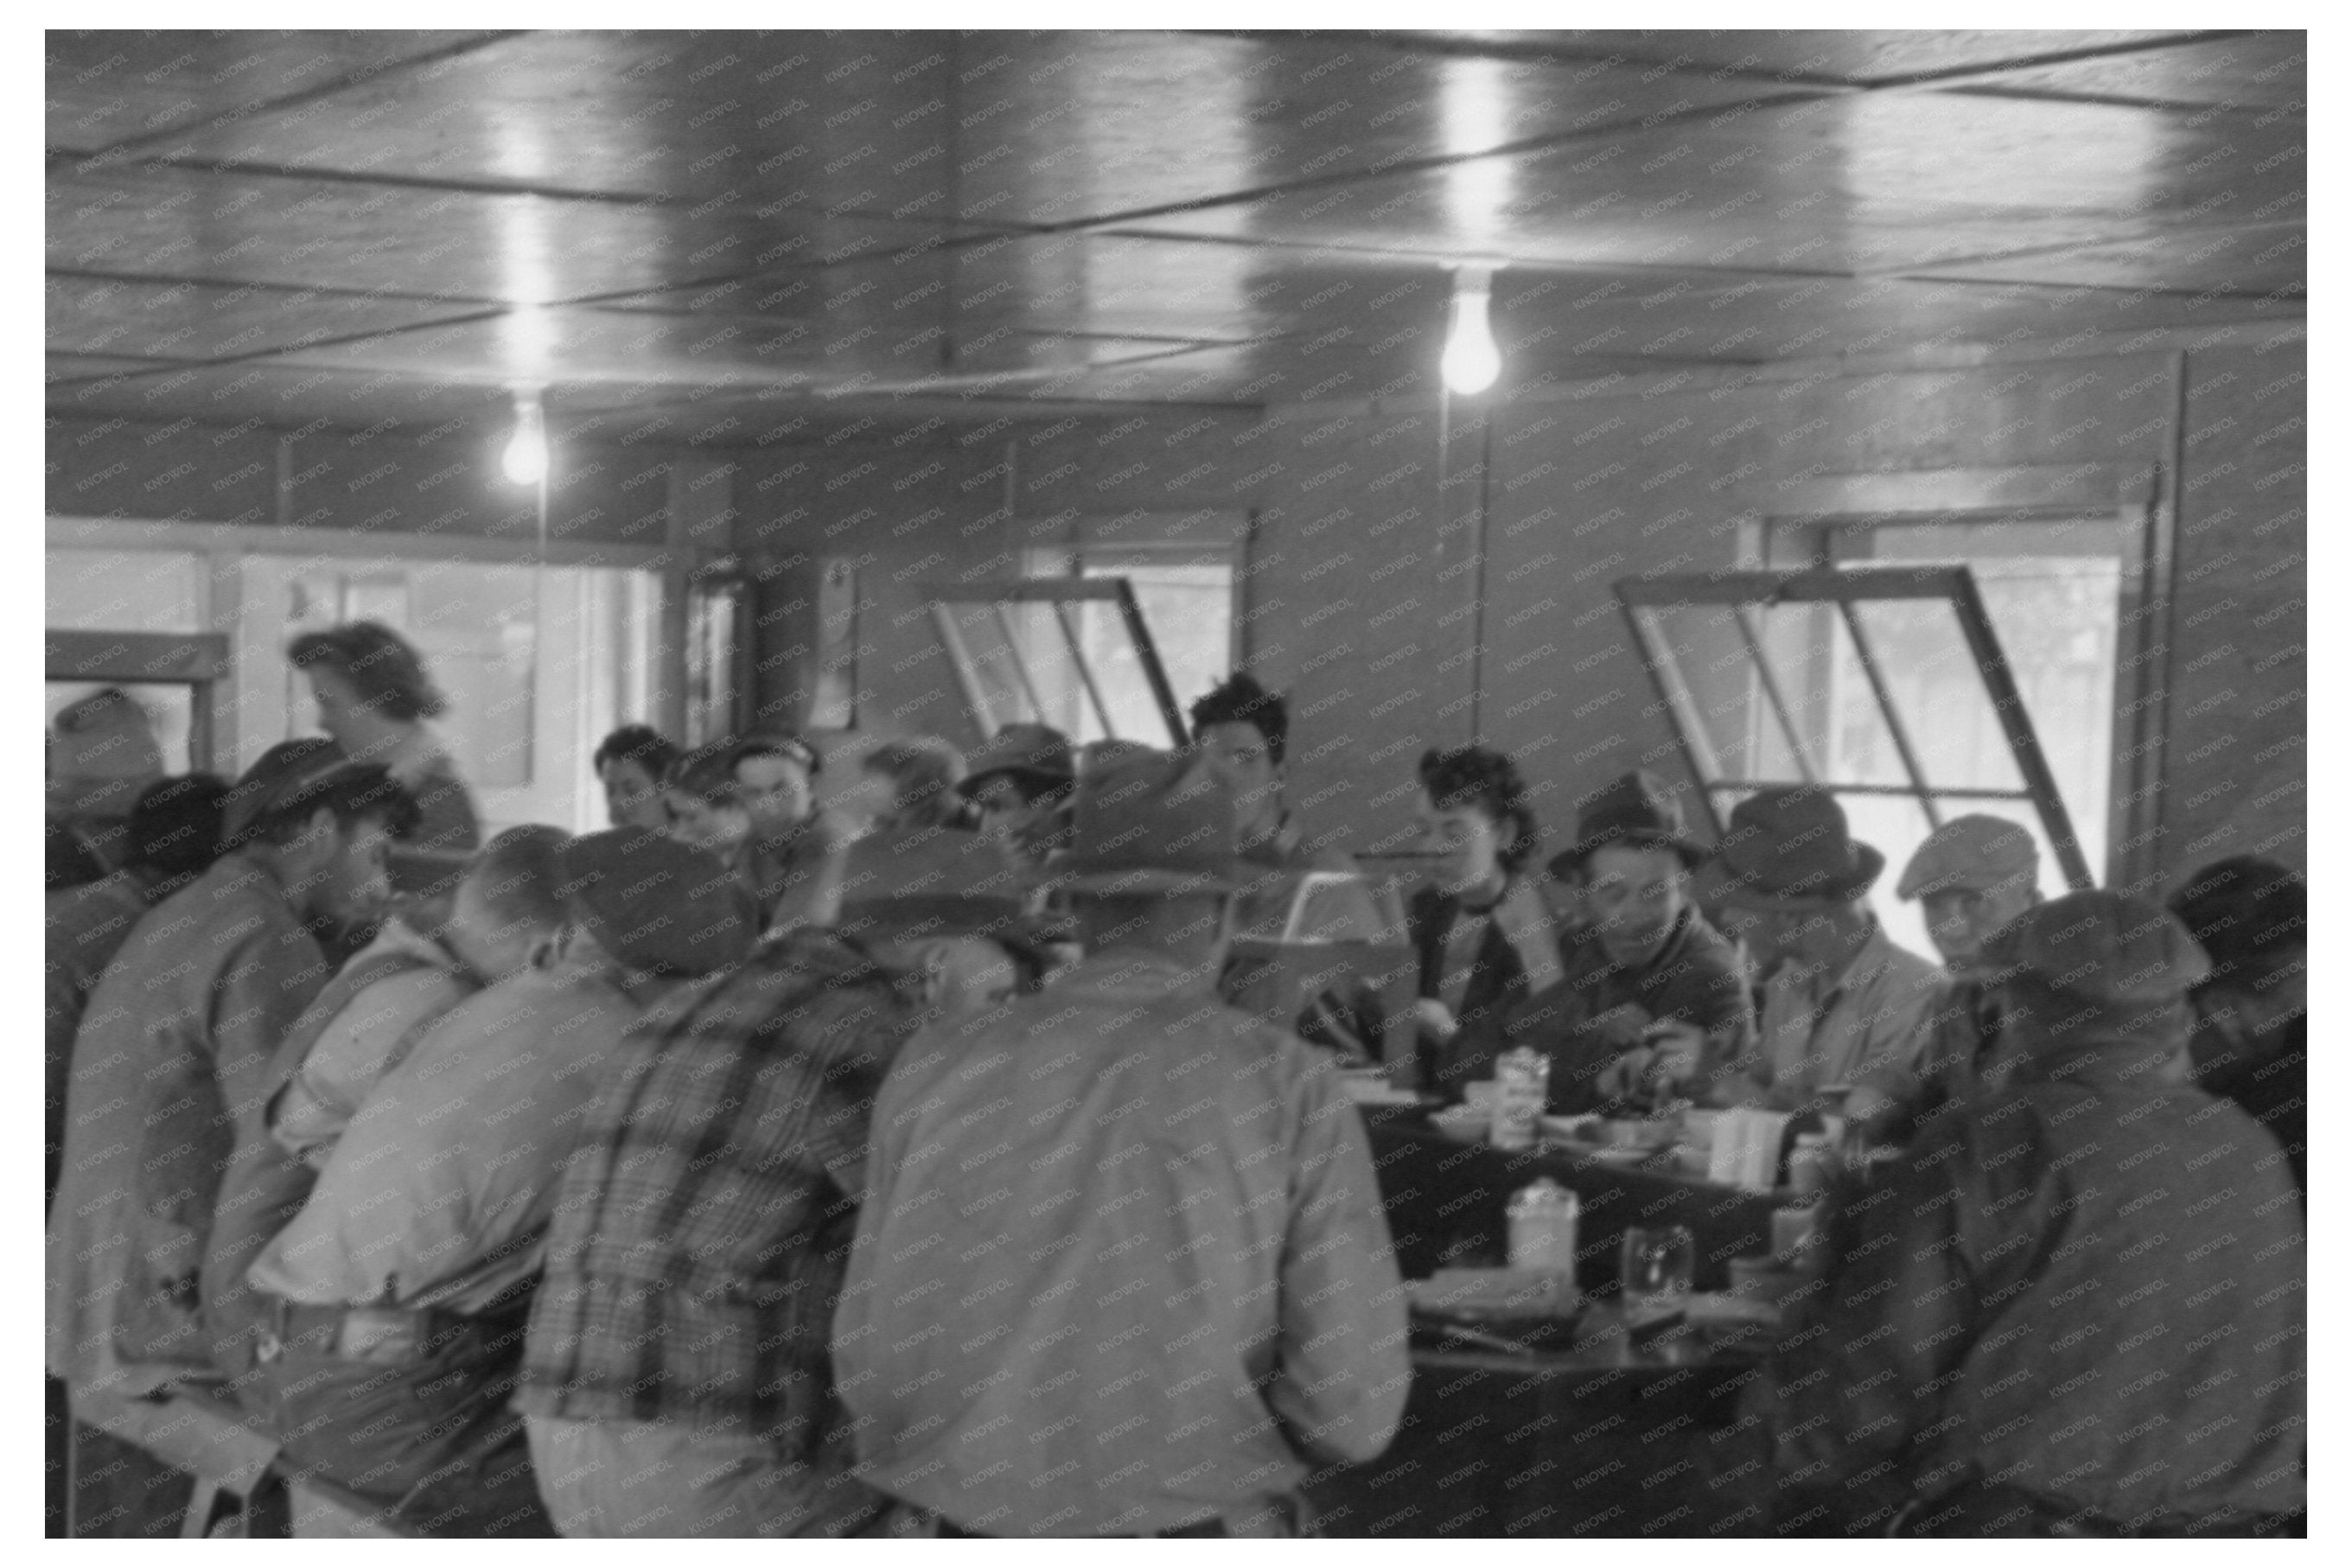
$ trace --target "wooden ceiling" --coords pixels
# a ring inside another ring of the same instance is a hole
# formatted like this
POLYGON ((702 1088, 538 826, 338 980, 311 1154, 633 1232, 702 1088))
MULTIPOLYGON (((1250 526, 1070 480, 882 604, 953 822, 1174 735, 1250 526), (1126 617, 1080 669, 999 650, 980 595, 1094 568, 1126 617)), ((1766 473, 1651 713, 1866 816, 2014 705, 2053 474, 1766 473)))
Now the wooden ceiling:
POLYGON ((1504 391, 1612 374, 2302 317, 2305 268, 2305 36, 2299 32, 519 33, 51 33, 47 36, 47 364, 53 411, 286 426, 503 418, 512 384, 544 384, 557 427, 745 443, 847 424, 1432 395, 1452 262, 1496 260, 1504 391))

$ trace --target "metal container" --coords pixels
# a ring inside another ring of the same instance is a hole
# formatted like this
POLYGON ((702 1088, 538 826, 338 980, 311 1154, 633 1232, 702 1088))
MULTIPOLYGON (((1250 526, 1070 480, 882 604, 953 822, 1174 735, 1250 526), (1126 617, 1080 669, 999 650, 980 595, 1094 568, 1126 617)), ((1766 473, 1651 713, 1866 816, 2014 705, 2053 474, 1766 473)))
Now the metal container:
POLYGON ((1509 1267, 1539 1269, 1559 1273, 1572 1283, 1576 1268, 1579 1204, 1577 1194, 1551 1178, 1542 1177, 1513 1194, 1507 1208, 1509 1267))
POLYGON ((1828 1134, 1809 1132, 1798 1136, 1789 1157, 1789 1185, 1798 1196, 1808 1199, 1819 1196, 1830 1184, 1833 1157, 1828 1134))

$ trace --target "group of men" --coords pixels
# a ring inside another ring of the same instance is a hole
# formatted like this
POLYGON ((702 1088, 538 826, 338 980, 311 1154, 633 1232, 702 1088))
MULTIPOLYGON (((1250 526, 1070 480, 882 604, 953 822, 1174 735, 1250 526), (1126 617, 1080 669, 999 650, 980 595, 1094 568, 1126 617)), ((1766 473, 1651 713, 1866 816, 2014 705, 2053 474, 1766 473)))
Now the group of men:
MULTIPOLYGON (((1316 1466, 1372 1459, 1397 1431, 1410 1379, 1403 1301, 1365 1134, 1323 1052, 1219 1003, 1232 937, 1283 876, 1347 863, 1312 847, 1282 799, 1288 719, 1279 700, 1239 676, 1195 705, 1193 743, 1174 754, 1116 746, 1079 761, 1050 731, 1000 733, 960 785, 983 831, 933 813, 824 844, 822 900, 787 916, 742 846, 764 843, 743 792, 792 794, 779 817, 808 825, 816 755, 802 742, 714 754, 713 843, 677 830, 693 770, 625 744, 598 758, 617 818, 666 793, 661 825, 502 833, 468 860, 444 909, 394 916, 339 970, 310 934, 328 913, 382 900, 387 851, 415 821, 399 781, 320 741, 274 747, 226 795, 225 856, 160 893, 78 998, 49 1255, 49 1354, 98 1472, 139 1477, 139 1446, 195 1403, 236 1412, 307 1494, 402 1531, 461 1535, 1291 1535, 1311 1529, 1301 1482, 1316 1466)), ((1923 904, 1946 970, 1893 946, 1864 901, 1885 866, 1821 790, 1762 791, 1705 847, 1656 780, 1629 774, 1587 800, 1546 884, 1529 877, 1535 819, 1508 760, 1472 748, 1422 759, 1429 874, 1405 917, 1420 962, 1419 1058, 1440 1087, 1466 1081, 1516 1043, 1543 1050, 1563 1110, 1694 1095, 1720 1104, 1845 1105, 1906 1151, 1832 1214, 1843 1261, 1781 1352, 1769 1413, 1779 1523, 1986 1531, 1993 1521, 2164 1534, 2262 1524, 2300 1509, 2300 887, 2242 868, 2190 888, 2183 916, 2105 892, 2039 903, 2032 841, 2016 825, 1967 816, 1931 836, 1897 884, 1923 904), (2189 1064, 2259 1086, 2268 1132, 2189 1086, 2189 1064), (2117 1382, 2168 1334, 2194 1351, 2182 1373, 2117 1382), (2215 1259, 2239 1283, 2189 1300, 2215 1259), (2191 1467, 2174 1435, 2205 1432, 2191 1467)))
POLYGON ((268 1440, 303 1504, 404 1532, 459 1535, 1286 1534, 1302 1528, 1297 1481, 1314 1464, 1371 1458, 1395 1429, 1407 1384, 1402 1300, 1363 1133, 1320 1053, 1217 1005, 1228 908, 1250 883, 1233 789, 1202 752, 1112 754, 1067 784, 1047 860, 964 828, 899 824, 843 850, 826 921, 774 921, 737 868, 666 831, 511 829, 479 849, 438 909, 404 908, 338 970, 311 927, 386 898, 386 855, 415 823, 415 803, 388 773, 315 740, 273 747, 227 794, 222 858, 137 918, 74 1020, 58 1188, 49 1224, 49 1364, 68 1384, 86 1470, 156 1510, 173 1491, 143 1452, 194 1407, 228 1413, 268 1440), (1074 923, 1087 957, 1034 994, 1074 923))

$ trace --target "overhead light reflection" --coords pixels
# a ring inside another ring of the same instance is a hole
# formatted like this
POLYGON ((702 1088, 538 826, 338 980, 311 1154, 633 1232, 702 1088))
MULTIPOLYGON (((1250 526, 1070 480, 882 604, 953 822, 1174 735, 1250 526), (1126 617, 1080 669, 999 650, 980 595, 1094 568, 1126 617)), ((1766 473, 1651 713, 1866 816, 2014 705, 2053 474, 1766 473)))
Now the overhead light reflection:
MULTIPOLYGON (((1482 59, 1447 60, 1440 79, 1438 102, 1442 152, 1455 156, 1487 153, 1509 142, 1510 66, 1505 61, 1482 59)), ((1454 237, 1476 243, 1492 241, 1514 193, 1515 162, 1508 156, 1468 159, 1444 169, 1444 198, 1454 237)))

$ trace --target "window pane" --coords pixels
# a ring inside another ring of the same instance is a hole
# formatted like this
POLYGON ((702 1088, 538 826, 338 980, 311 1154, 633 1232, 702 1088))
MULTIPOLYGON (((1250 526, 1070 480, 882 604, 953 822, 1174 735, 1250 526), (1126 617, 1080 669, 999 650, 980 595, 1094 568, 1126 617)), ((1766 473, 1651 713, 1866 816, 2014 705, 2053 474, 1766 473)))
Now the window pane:
MULTIPOLYGON (((1924 784, 1933 789, 2021 790, 2025 784, 1972 651, 1962 636, 1956 610, 1942 600, 1878 600, 1857 604, 1853 610, 1895 715, 1902 724, 1924 784)), ((1853 756, 1838 779, 1890 784, 1906 782, 1891 732, 1882 721, 1867 735, 1868 761, 1853 756)), ((1850 691, 1866 692, 1869 680, 1853 644, 1841 624, 1841 679, 1850 691)))
POLYGON ((201 585, 204 562, 193 553, 152 551, 50 549, 46 561, 46 625, 51 628, 73 630, 130 630, 198 634, 206 630, 201 585))

